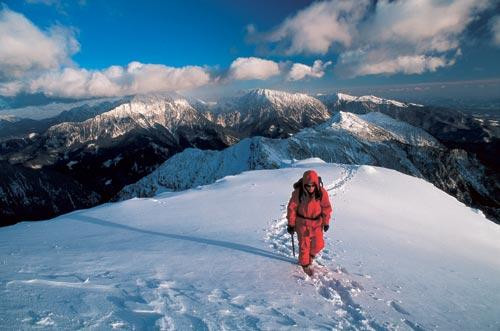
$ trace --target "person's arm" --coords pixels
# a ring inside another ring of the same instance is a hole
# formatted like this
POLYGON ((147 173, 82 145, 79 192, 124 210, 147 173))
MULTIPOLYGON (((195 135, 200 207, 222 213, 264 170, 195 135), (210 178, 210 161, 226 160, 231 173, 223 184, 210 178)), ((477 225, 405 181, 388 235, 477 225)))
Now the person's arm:
POLYGON ((333 210, 332 205, 331 205, 328 193, 323 187, 322 190, 322 196, 321 203, 320 201, 321 207, 322 221, 323 225, 329 225, 330 221, 331 214, 333 210))
POLYGON ((295 227, 296 215, 297 210, 299 202, 298 195, 298 190, 294 190, 288 204, 287 210, 287 214, 288 226, 295 227))

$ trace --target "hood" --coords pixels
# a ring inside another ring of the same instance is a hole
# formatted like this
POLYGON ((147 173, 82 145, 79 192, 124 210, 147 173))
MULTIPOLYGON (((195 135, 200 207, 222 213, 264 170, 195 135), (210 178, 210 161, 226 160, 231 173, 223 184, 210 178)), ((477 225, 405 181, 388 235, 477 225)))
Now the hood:
POLYGON ((319 182, 319 178, 317 173, 313 170, 309 170, 305 172, 304 172, 302 180, 303 185, 310 184, 308 183, 313 183, 316 187, 318 190, 320 187, 319 182))

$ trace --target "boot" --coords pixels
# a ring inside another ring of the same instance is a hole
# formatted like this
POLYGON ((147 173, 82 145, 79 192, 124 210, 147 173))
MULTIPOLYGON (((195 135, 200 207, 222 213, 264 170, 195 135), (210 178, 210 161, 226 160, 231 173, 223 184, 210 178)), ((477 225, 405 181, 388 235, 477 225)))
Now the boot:
POLYGON ((313 275, 313 271, 310 264, 309 265, 303 266, 302 265, 303 270, 308 276, 312 276, 313 275))

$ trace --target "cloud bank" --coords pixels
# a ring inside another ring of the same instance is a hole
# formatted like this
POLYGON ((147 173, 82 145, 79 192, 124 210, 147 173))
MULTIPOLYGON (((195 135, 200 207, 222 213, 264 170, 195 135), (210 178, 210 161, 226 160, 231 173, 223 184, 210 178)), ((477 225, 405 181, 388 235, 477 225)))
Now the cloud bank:
MULTIPOLYGON (((331 0, 314 3, 284 21, 270 32, 261 34, 260 41, 274 46, 274 51, 287 55, 310 54, 326 55, 334 52, 338 53, 340 59, 335 68, 336 72, 349 78, 362 75, 403 73, 410 74, 436 70, 441 67, 453 65, 460 54, 460 46, 461 38, 467 26, 477 18, 478 14, 491 6, 494 0, 413 0, 397 1, 381 0, 373 4, 366 0, 336 1, 331 0)), ((251 33, 257 34, 255 27, 251 33)))
POLYGON ((31 93, 40 92, 50 95, 68 97, 89 97, 118 96, 147 93, 185 90, 194 88, 208 84, 211 80, 208 70, 198 66, 188 66, 180 68, 176 68, 155 64, 145 64, 138 62, 130 62, 127 67, 112 66, 104 70, 97 71, 75 68, 64 68, 63 70, 46 73, 26 83, 25 90, 31 93))
MULTIPOLYGON (((71 29, 55 26, 45 31, 40 29, 22 15, 5 8, 0 11, 0 75, 0 95, 11 96, 21 93, 43 93, 49 96, 76 98, 118 96, 157 92, 180 91, 187 90, 218 82, 221 78, 214 75, 212 68, 199 66, 170 67, 162 64, 147 64, 134 61, 125 66, 113 66, 100 70, 91 70, 79 68, 70 57, 79 51, 80 46, 71 29)), ((290 63, 280 63, 256 57, 239 57, 232 62, 225 77, 228 81, 245 80, 265 80, 278 75, 285 76, 288 71, 291 80, 298 80, 307 77, 323 77, 325 68, 331 63, 315 62, 312 67, 302 64, 294 64, 289 71, 290 63)))
POLYGON ((196 66, 187 66, 179 68, 170 67, 160 64, 145 64, 138 62, 131 62, 126 67, 112 66, 103 70, 89 70, 80 68, 71 60, 71 56, 79 51, 80 46, 71 29, 55 25, 46 31, 41 30, 21 14, 3 8, 0 13, 0 95, 12 96, 21 92, 30 93, 41 92, 50 96, 73 97, 87 97, 118 96, 142 93, 174 91, 189 89, 209 84, 211 80, 209 69, 204 67, 196 66))

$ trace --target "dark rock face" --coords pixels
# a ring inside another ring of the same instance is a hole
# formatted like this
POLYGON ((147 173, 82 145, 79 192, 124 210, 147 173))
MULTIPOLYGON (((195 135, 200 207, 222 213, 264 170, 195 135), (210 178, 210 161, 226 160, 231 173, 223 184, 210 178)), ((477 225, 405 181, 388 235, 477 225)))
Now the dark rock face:
POLYGON ((106 202, 124 186, 138 180, 152 171, 171 156, 189 147, 221 149, 227 146, 219 132, 212 129, 203 130, 197 126, 192 128, 180 128, 175 136, 158 128, 156 132, 145 130, 135 130, 114 141, 103 141, 78 148, 60 148, 56 153, 41 142, 37 147, 30 146, 20 153, 24 157, 19 159, 22 163, 12 165, 5 161, 2 162, 1 181, 5 186, 14 185, 20 188, 18 193, 29 198, 26 203, 18 204, 13 193, 2 196, 6 208, 2 208, 2 214, 8 215, 8 223, 23 220, 32 220, 48 218, 79 208, 86 208, 106 202), (60 195, 67 189, 69 198, 61 199, 60 195), (39 164, 43 164, 42 169, 32 169, 37 168, 39 164), (25 213, 27 206, 32 212, 25 213), (74 202, 74 205, 68 203, 68 199, 74 202), (60 192, 55 195, 50 192, 60 192))
POLYGON ((27 168, 21 165, 12 165, 7 162, 0 162, 1 171, 0 190, 0 195, 1 225, 7 225, 16 223, 23 220, 45 219, 77 209, 86 208, 96 205, 101 200, 101 196, 96 192, 87 188, 77 181, 72 178, 54 171, 46 169, 38 169, 38 170, 27 168))

